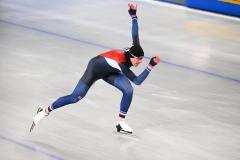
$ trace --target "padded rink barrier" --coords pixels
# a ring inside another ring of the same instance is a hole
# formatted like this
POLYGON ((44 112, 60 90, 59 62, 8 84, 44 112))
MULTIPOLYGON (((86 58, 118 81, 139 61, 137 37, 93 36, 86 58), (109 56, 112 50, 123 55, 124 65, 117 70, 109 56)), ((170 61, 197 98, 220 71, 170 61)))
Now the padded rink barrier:
POLYGON ((229 15, 240 17, 240 0, 186 0, 186 6, 188 7, 205 10, 215 12, 224 14, 229 15))

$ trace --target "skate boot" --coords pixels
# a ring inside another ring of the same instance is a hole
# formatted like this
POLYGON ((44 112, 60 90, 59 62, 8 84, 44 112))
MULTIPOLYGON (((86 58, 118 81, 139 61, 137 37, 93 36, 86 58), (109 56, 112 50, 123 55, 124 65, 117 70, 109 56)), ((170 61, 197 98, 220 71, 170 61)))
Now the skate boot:
POLYGON ((36 125, 45 117, 46 117, 50 114, 46 111, 46 108, 43 108, 39 107, 35 116, 34 115, 34 119, 31 127, 30 129, 30 133, 36 125))
POLYGON ((130 128, 130 126, 124 121, 118 121, 116 125, 117 131, 118 132, 120 132, 126 134, 132 134, 133 132, 132 128, 130 128))

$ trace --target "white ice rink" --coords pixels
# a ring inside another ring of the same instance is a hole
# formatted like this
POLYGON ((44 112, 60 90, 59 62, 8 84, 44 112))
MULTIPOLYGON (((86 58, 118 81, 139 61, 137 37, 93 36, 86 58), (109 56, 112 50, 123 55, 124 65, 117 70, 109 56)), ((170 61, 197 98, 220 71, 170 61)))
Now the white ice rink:
POLYGON ((112 48, 122 49, 131 45, 131 19, 127 13, 127 0, 39 0, 0 0, 0 160, 7 160, 171 160, 240 160, 240 20, 236 18, 216 15, 159 2, 137 1, 138 9, 140 40, 146 54, 146 58, 143 64, 134 70, 138 75, 145 68, 151 56, 160 54, 161 62, 141 86, 134 86, 134 98, 126 120, 133 129, 135 133, 131 136, 115 134, 115 129, 121 97, 121 92, 101 80, 95 83, 83 100, 73 105, 66 106, 55 111, 48 117, 30 134, 29 129, 34 115, 38 107, 49 105, 59 97, 70 93, 82 75, 89 60, 93 57, 112 48))

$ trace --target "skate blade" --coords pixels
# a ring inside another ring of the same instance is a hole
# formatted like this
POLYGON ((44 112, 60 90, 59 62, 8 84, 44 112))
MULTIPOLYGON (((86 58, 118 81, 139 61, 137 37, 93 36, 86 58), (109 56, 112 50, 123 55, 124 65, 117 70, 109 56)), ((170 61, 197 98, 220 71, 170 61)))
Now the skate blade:
POLYGON ((33 122, 29 131, 29 132, 33 132, 32 131, 35 126, 34 122, 33 122))
POLYGON ((124 134, 130 134, 131 136, 132 132, 124 131, 125 130, 120 130, 119 133, 124 134))
MULTIPOLYGON (((32 132, 34 127, 35 127, 35 123, 33 121, 32 124, 30 128, 29 132, 32 132)), ((39 107, 36 114, 37 115, 42 109, 43 108, 39 107)))
POLYGON ((112 131, 112 134, 117 136, 118 137, 127 138, 128 139, 135 140, 139 140, 139 137, 137 135, 133 134, 125 133, 116 131, 112 131))

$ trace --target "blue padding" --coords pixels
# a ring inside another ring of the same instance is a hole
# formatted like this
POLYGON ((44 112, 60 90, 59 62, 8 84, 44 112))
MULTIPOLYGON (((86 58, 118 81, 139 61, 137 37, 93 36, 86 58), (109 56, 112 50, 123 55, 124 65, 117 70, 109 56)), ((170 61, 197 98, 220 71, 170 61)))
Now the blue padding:
POLYGON ((240 5, 228 2, 225 2, 217 0, 187 0, 186 2, 186 6, 193 8, 201 9, 210 11, 217 12, 229 15, 231 15, 235 16, 240 17, 240 5))

